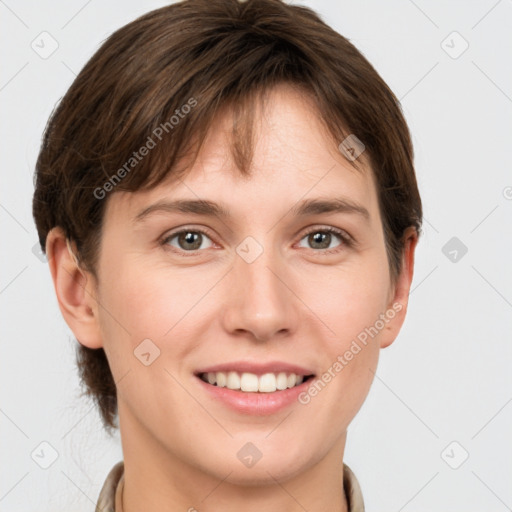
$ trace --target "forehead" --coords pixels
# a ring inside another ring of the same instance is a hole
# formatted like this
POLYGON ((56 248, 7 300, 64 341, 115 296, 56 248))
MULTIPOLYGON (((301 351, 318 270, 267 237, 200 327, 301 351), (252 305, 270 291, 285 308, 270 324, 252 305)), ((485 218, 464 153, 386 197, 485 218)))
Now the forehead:
POLYGON ((253 137, 254 147, 249 178, 242 176, 238 170, 231 151, 233 120, 231 111, 226 108, 213 124, 206 138, 196 161, 178 182, 171 174, 156 187, 150 190, 131 192, 116 192, 110 199, 109 211, 123 210, 125 215, 129 212, 131 218, 148 204, 171 198, 212 199, 240 212, 249 204, 263 206, 268 209, 282 208, 286 204, 292 205, 301 199, 320 197, 346 197, 366 207, 372 217, 378 217, 376 192, 373 174, 364 153, 358 157, 360 170, 354 168, 338 149, 338 145, 321 121, 312 98, 283 83, 268 93, 264 107, 256 109, 253 137))

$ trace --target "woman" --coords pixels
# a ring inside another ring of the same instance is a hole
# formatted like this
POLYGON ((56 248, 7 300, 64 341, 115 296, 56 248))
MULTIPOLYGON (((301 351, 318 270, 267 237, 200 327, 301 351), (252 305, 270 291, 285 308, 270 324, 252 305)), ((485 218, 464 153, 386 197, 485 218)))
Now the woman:
POLYGON ((85 66, 49 120, 37 164, 33 208, 41 245, 46 252, 61 313, 77 338, 80 375, 97 403, 106 429, 120 429, 124 459, 113 467, 101 491, 96 511, 206 510, 364 511, 362 494, 354 474, 343 461, 348 427, 368 394, 381 350, 396 339, 405 318, 422 215, 409 133, 397 99, 369 63, 349 41, 326 25, 312 10, 276 0, 188 0, 150 12, 112 34, 85 66))

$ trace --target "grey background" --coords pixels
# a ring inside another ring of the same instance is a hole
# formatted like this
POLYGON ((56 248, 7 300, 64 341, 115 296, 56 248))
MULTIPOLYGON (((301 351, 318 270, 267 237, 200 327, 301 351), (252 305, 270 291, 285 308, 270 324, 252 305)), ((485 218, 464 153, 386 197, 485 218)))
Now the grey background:
MULTIPOLYGON (((417 174, 425 211, 424 235, 420 240, 407 320, 395 343, 383 352, 370 395, 349 430, 345 459, 360 480, 367 511, 504 511, 512 508, 512 377, 512 314, 511 229, 512 211, 512 69, 512 1, 356 1, 302 1, 319 12, 330 25, 351 40, 371 62, 401 100, 415 145, 417 174)), ((0 429, 1 440, 0 511, 92 511, 107 472, 122 457, 119 438, 109 439, 102 430, 98 414, 89 401, 79 398, 80 390, 75 367, 73 338, 58 309, 48 266, 31 251, 38 240, 31 213, 32 175, 43 130, 49 115, 89 57, 114 30, 166 1, 26 1, 0 0, 1 73, 0 77, 1 147, 0 223, 2 232, 0 287, 1 336, 0 429), (31 46, 33 41, 48 50, 52 44, 45 31, 59 44, 55 52, 44 60, 31 46), (50 462, 51 450, 39 443, 51 443, 59 458, 46 470, 37 465, 50 462)))

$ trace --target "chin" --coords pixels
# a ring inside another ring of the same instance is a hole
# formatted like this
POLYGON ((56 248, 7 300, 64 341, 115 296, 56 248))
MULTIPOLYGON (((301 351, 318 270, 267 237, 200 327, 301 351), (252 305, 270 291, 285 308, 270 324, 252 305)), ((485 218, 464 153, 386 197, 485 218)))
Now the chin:
POLYGON ((315 464, 320 457, 319 450, 315 453, 309 453, 312 444, 308 444, 308 452, 304 453, 304 445, 300 442, 299 446, 289 447, 285 445, 262 447, 260 456, 255 454, 259 459, 243 461, 244 451, 241 456, 225 458, 219 463, 219 455, 212 457, 212 464, 204 470, 215 474, 215 477, 235 485, 252 487, 270 485, 275 485, 277 481, 284 482, 302 473, 315 464))
MULTIPOLYGON (((274 461, 274 463, 264 464, 261 459, 256 465, 250 468, 240 467, 238 464, 231 467, 226 474, 231 471, 226 481, 233 485, 251 487, 258 487, 276 484, 276 480, 280 482, 285 482, 305 470, 304 468, 291 466, 285 461, 274 461)), ((219 477, 224 478, 225 474, 219 477)))

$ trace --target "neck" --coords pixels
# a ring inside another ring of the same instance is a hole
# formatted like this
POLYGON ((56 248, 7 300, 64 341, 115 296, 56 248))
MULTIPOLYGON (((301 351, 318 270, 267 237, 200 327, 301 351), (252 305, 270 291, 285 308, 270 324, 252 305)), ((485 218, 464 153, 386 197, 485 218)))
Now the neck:
POLYGON ((258 463, 260 472, 254 481, 235 477, 238 465, 222 474, 214 474, 215 469, 193 464, 180 458, 179 454, 170 452, 131 416, 123 419, 120 406, 119 415, 124 464, 123 512, 160 512, 164 510, 181 510, 191 512, 210 510, 257 512, 264 510, 279 510, 283 512, 348 512, 347 503, 343 485, 343 455, 346 438, 346 433, 338 439, 335 445, 326 455, 292 475, 284 468, 262 466, 263 459, 258 463))

